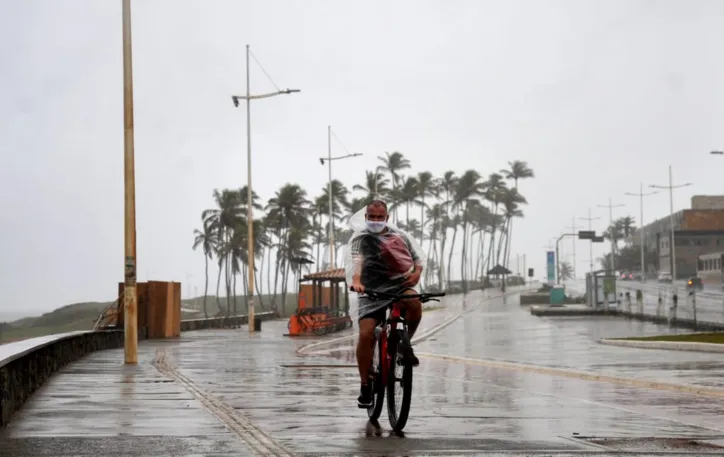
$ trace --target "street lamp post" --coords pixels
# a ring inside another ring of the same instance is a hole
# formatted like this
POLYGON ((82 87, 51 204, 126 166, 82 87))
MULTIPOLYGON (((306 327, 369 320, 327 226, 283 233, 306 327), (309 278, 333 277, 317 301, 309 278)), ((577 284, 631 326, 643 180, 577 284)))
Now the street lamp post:
POLYGON ((625 195, 632 196, 638 196, 640 199, 640 223, 639 221, 640 229, 640 239, 641 247, 640 251, 641 263, 641 274, 642 282, 646 282, 645 250, 645 245, 644 247, 645 239, 644 229, 643 212, 643 197, 648 196, 654 195, 658 193, 658 191, 647 193, 643 193, 643 183, 640 183, 640 193, 632 193, 626 192, 625 195))
POLYGON ((137 364, 138 339, 137 322, 137 301, 136 228, 135 205, 135 167, 134 144, 134 120, 133 97, 131 17, 130 0, 122 0, 123 77, 124 91, 124 204, 125 273, 123 299, 124 307, 124 363, 129 364, 137 364))
MULTIPOLYGON (((580 217, 579 219, 588 221, 588 228, 590 232, 592 229, 592 221, 601 219, 598 217, 591 217, 591 208, 588 208, 588 217, 584 218, 585 217, 580 217)), ((589 265, 591 276, 593 273, 593 263, 592 246, 593 242, 590 241, 589 246, 589 265)))
POLYGON ((334 269, 336 265, 335 250, 333 207, 332 180, 332 161, 363 155, 360 153, 355 153, 333 158, 331 155, 331 126, 328 126, 328 154, 327 158, 320 158, 320 162, 323 166, 326 159, 328 166, 328 193, 329 215, 328 235, 330 256, 330 269, 334 269))
POLYGON ((232 95, 232 100, 235 107, 239 107, 239 100, 245 100, 247 117, 246 121, 247 133, 247 225, 248 247, 248 295, 247 299, 248 309, 248 323, 250 332, 254 332, 254 278, 255 272, 254 257, 253 208, 251 142, 250 104, 252 100, 262 99, 284 94, 288 94, 300 92, 298 89, 292 89, 278 90, 274 92, 256 95, 251 95, 250 90, 250 69, 249 60, 250 52, 249 45, 246 45, 246 96, 232 95))
POLYGON ((671 238, 669 250, 670 250, 672 281, 676 281, 676 263, 675 240, 674 214, 673 205, 673 190, 691 185, 689 182, 679 185, 674 186, 672 176, 672 168, 669 164, 669 186, 651 185, 648 187, 659 189, 668 189, 670 198, 670 238, 671 238))
POLYGON ((609 228, 610 232, 609 234, 611 239, 611 274, 615 274, 615 246, 616 241, 614 238, 613 222, 612 213, 612 209, 625 206, 624 204, 612 204, 610 196, 608 205, 597 205, 598 207, 603 208, 609 208, 609 214, 610 224, 609 228))
MULTIPOLYGON (((573 270, 573 277, 574 281, 576 278, 576 243, 577 239, 573 238, 573 242, 572 246, 573 250, 572 255, 573 253, 573 262, 572 266, 573 270)), ((572 220, 572 225, 564 228, 568 229, 574 232, 584 227, 576 226, 575 223, 575 216, 572 220)))

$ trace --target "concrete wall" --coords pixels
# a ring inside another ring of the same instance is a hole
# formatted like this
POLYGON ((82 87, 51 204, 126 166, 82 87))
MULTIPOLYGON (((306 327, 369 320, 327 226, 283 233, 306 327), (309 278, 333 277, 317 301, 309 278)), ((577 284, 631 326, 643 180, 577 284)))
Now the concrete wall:
MULTIPOLYGON (((11 417, 44 382, 56 371, 67 364, 73 362, 94 351, 123 347, 124 340, 122 329, 98 331, 76 332, 34 338, 0 346, 0 428, 6 426, 11 417)), ((217 328, 237 327, 248 323, 248 315, 223 318, 198 319, 181 321, 181 330, 186 331, 217 328)), ((255 314, 256 320, 261 321, 273 319, 275 313, 267 312, 255 314)), ((144 339, 144 335, 139 334, 139 339, 144 339)))
POLYGON ((56 371, 63 366, 79 359, 88 353, 100 350, 122 347, 123 343, 123 333, 119 331, 104 331, 100 332, 76 332, 72 334, 58 335, 54 337, 41 337, 45 342, 36 346, 28 345, 27 350, 16 353, 0 361, 0 427, 5 427, 13 413, 19 409, 30 396, 37 389, 56 371))

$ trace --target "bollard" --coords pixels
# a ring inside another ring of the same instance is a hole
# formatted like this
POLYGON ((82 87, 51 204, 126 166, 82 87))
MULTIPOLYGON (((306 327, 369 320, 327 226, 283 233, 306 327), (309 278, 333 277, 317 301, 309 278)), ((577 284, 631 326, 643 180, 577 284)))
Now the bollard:
POLYGON ((631 314, 632 308, 632 304, 630 292, 628 291, 626 291, 625 295, 627 306, 627 310, 629 314, 630 316, 631 314))

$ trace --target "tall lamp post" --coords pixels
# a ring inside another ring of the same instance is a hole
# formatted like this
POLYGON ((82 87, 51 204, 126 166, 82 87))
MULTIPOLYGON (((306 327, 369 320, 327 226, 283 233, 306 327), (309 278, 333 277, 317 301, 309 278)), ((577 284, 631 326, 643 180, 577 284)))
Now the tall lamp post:
POLYGON ((131 15, 130 0, 122 0, 122 19, 124 110, 124 235, 125 266, 123 299, 124 307, 124 363, 129 364, 137 364, 138 337, 137 326, 137 294, 136 283, 137 279, 136 248, 135 188, 134 128, 132 56, 131 15))
MULTIPOLYGON (((573 271, 572 271, 574 281, 576 278, 576 243, 577 239, 573 238, 573 242, 572 246, 573 250, 572 254, 573 256, 573 260, 572 265, 573 271)), ((572 225, 564 228, 573 232, 577 232, 577 230, 583 228, 575 225, 575 216, 572 220, 572 225)))
MULTIPOLYGON (((595 218, 591 216, 591 209, 589 206, 588 211, 588 217, 584 218, 585 217, 579 217, 579 219, 588 221, 588 228, 590 232, 592 229, 592 221, 601 219, 599 217, 595 217, 595 218)), ((591 276, 593 273, 593 262, 592 245, 593 244, 592 240, 589 244, 589 265, 591 276)))
POLYGON ((253 220, 253 207, 251 143, 250 102, 254 100, 272 97, 279 95, 301 92, 297 89, 292 89, 278 90, 274 92, 256 95, 250 94, 250 69, 249 62, 250 50, 249 45, 246 45, 246 95, 232 95, 232 100, 235 107, 239 107, 239 100, 246 100, 247 156, 247 225, 248 247, 248 295, 247 299, 248 309, 248 323, 250 332, 254 332, 254 279, 255 271, 253 220))
POLYGON ((658 193, 657 191, 646 193, 643 192, 643 183, 640 183, 640 189, 639 193, 632 193, 626 192, 625 195, 632 196, 636 196, 640 198, 640 220, 639 224, 640 226, 640 239, 641 247, 640 251, 641 269, 641 274, 642 282, 646 282, 646 275, 645 252, 645 236, 644 232, 643 209, 643 201, 644 197, 654 195, 658 193))
POLYGON ((625 206, 624 204, 612 204, 610 196, 608 205, 596 205, 600 208, 609 208, 609 217, 610 223, 609 227, 611 240, 611 274, 615 274, 615 255, 616 241, 614 238, 613 222, 612 211, 613 208, 617 208, 625 206))
POLYGON ((320 162, 323 166, 326 159, 328 166, 328 190, 329 218, 328 235, 330 259, 330 270, 336 267, 335 250, 333 207, 332 180, 332 161, 339 160, 363 155, 360 153, 354 153, 332 158, 331 137, 331 126, 328 126, 328 156, 325 158, 320 158, 320 162))
POLYGON ((669 171, 669 186, 655 185, 650 185, 649 187, 657 189, 668 189, 670 198, 670 238, 671 238, 669 250, 670 249, 672 281, 677 281, 676 272, 676 263, 675 240, 674 214, 673 205, 673 190, 679 188, 686 187, 692 184, 688 182, 680 185, 673 185, 672 174, 672 168, 670 164, 668 171, 669 171))

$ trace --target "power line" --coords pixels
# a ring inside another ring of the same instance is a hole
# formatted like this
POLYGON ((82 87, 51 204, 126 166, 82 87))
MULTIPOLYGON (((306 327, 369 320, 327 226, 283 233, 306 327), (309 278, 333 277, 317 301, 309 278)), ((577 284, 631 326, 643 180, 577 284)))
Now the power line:
POLYGON ((249 51, 250 55, 265 75, 267 78, 275 88, 278 91, 282 91, 279 87, 273 80, 268 73, 264 68, 259 61, 251 51, 249 51))

